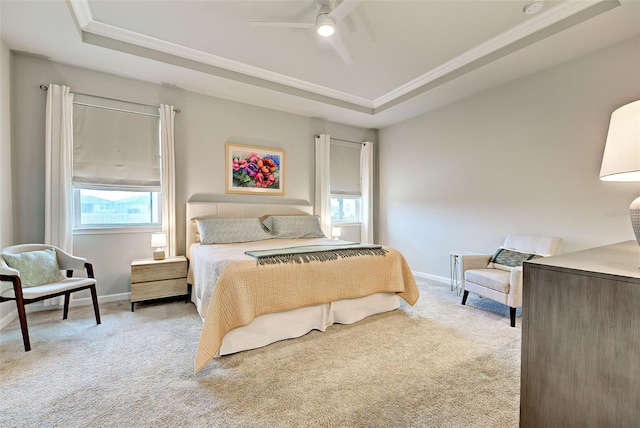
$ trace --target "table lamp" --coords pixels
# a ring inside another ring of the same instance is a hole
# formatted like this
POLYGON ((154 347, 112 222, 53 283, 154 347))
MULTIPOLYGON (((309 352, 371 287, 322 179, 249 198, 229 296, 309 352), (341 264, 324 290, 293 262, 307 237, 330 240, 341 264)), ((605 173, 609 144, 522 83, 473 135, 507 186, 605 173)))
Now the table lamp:
POLYGON ((338 227, 335 226, 331 227, 331 234, 333 239, 339 239, 341 235, 341 227, 338 227))
POLYGON ((156 248, 153 254, 155 260, 163 260, 165 257, 164 247, 167 245, 167 237, 166 233, 151 233, 151 247, 156 248))
MULTIPOLYGON (((606 181, 640 182, 640 99, 617 109, 612 113, 600 172, 600 179, 606 181)), ((630 218, 636 239, 640 245, 640 196, 630 204, 630 218)))

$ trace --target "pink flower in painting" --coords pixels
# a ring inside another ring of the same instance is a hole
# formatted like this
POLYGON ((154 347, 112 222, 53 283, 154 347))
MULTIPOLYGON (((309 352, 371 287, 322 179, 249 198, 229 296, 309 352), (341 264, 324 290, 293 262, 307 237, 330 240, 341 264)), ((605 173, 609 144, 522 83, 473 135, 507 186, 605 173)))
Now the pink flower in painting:
POLYGON ((233 158, 233 162, 232 166, 233 170, 237 171, 242 169, 246 167, 247 162, 246 159, 242 158, 233 158))

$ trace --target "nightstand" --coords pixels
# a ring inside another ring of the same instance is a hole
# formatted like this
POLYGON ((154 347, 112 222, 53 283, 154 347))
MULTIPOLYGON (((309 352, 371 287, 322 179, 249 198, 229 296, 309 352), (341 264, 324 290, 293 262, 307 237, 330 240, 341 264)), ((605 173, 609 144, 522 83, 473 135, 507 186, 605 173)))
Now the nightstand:
POLYGON ((187 302, 189 302, 191 292, 190 287, 187 283, 187 259, 183 256, 165 258, 161 260, 147 259, 135 260, 131 262, 131 311, 134 312, 134 304, 138 302, 176 296, 185 296, 187 302))

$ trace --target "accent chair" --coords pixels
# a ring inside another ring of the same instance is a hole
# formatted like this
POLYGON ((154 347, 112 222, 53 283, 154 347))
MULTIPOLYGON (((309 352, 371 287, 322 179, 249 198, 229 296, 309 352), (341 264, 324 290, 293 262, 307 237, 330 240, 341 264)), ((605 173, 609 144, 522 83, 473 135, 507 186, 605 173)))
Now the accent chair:
POLYGON ((466 304, 469 292, 471 292, 509 306, 511 326, 515 328, 516 314, 516 309, 522 306, 522 265, 523 261, 560 254, 562 247, 562 239, 557 237, 551 237, 520 235, 508 235, 503 244, 494 254, 470 255, 459 255, 459 261, 461 284, 463 292, 462 305, 466 304))
POLYGON ((42 244, 22 244, 5 248, 1 251, 0 262, 0 302, 15 300, 21 327, 25 351, 31 350, 27 324, 25 305, 51 298, 64 295, 63 319, 67 319, 71 293, 88 289, 90 290, 97 324, 101 324, 93 267, 85 258, 74 256, 54 246, 42 244), (75 270, 85 270, 87 277, 72 277, 75 270), (66 270, 66 276, 61 272, 66 270))

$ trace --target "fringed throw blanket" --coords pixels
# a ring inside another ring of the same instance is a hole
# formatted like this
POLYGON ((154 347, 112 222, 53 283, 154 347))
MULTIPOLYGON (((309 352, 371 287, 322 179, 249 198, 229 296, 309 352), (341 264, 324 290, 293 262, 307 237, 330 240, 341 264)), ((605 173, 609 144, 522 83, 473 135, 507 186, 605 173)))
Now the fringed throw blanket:
POLYGON ((388 252, 380 245, 356 244, 338 244, 334 245, 314 245, 264 250, 246 251, 245 254, 257 259, 257 263, 261 265, 269 264, 290 263, 308 263, 312 261, 318 261, 323 262, 343 258, 370 255, 383 256, 388 252))

